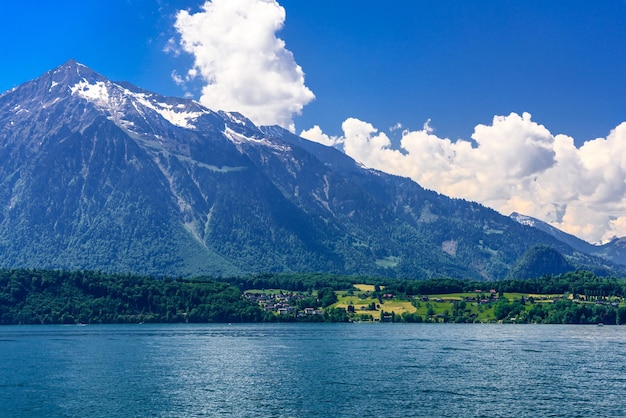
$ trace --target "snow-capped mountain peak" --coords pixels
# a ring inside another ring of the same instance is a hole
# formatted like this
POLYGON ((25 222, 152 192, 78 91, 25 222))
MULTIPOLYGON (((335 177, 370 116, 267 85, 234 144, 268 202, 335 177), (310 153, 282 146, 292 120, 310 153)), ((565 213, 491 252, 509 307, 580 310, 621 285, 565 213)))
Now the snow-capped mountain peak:
POLYGON ((549 244, 567 256, 587 260, 550 235, 520 225, 476 204, 451 199, 420 187, 413 181, 366 169, 340 151, 307 140, 279 127, 259 127, 237 112, 215 112, 190 99, 161 96, 124 82, 113 81, 72 60, 0 96, 0 264, 13 267, 79 268, 179 276, 194 274, 238 274, 262 271, 318 271, 347 274, 424 277, 436 276, 494 279, 502 278, 529 244, 549 244), (450 255, 449 240, 455 241, 455 253, 450 255))

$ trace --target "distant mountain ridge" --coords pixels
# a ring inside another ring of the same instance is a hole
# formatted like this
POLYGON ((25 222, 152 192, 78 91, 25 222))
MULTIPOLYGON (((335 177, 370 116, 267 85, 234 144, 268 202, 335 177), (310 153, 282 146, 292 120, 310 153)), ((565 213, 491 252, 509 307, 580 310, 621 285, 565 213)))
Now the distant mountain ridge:
POLYGON ((258 127, 239 113, 212 111, 192 100, 160 96, 125 83, 115 83, 72 59, 61 66, 0 95, 0 267, 84 269, 157 275, 232 275, 267 271, 316 272, 377 275, 409 278, 450 277, 492 280, 504 278, 520 257, 535 244, 550 246, 566 257, 570 263, 605 274, 620 268, 605 260, 587 255, 542 230, 525 226, 486 207, 426 190, 411 180, 367 169, 336 149, 311 142, 278 127, 258 127))
POLYGON ((601 245, 595 245, 581 239, 558 229, 541 220, 514 212, 509 216, 521 224, 530 226, 554 236, 555 238, 571 247, 577 251, 594 256, 600 257, 620 265, 626 265, 626 237, 613 239, 609 242, 601 245))

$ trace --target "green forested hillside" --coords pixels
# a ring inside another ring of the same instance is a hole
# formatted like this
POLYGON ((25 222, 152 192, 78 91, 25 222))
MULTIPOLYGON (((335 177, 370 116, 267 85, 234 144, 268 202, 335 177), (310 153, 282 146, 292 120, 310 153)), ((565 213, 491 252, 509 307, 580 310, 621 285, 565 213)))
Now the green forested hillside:
POLYGON ((544 275, 554 275, 563 274, 574 270, 574 267, 567 262, 567 261, 559 252, 552 248, 544 245, 535 245, 524 253, 510 271, 508 277, 512 279, 522 279, 532 277, 540 277, 544 275))
POLYGON ((0 324, 29 324, 158 322, 162 323, 177 322, 248 322, 261 320, 262 312, 257 306, 243 299, 238 288, 224 283, 209 281, 188 282, 168 279, 159 280, 145 276, 105 274, 97 272, 76 272, 19 269, 15 270, 0 270, 0 324))

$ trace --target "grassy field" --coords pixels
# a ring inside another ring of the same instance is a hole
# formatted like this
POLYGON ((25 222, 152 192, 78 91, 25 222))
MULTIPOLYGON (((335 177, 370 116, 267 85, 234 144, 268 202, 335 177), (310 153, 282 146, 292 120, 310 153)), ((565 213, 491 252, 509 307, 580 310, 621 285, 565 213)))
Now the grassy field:
POLYGON ((375 291, 375 287, 374 285, 362 284, 354 284, 353 286, 357 289, 362 292, 373 292, 375 291))
POLYGON ((354 306, 355 314, 360 315, 371 315, 375 317, 379 317, 381 311, 388 313, 394 312, 397 315, 407 312, 412 313, 417 311, 410 301, 390 300, 383 300, 382 304, 378 299, 370 298, 362 299, 357 296, 348 296, 344 297, 340 297, 338 302, 332 305, 332 307, 347 309, 349 305, 354 306), (372 303, 373 303, 376 308, 375 310, 368 310, 372 303))
MULTIPOLYGON (((469 292, 442 294, 434 294, 428 295, 428 301, 416 300, 412 301, 406 300, 384 299, 380 300, 373 296, 375 286, 360 284, 353 286, 358 290, 337 292, 338 301, 331 307, 347 309, 350 305, 354 306, 354 311, 356 316, 370 315, 376 320, 380 319, 381 312, 393 313, 397 316, 406 313, 414 313, 426 320, 438 321, 444 316, 448 317, 453 314, 457 303, 465 300, 464 309, 465 314, 477 322, 488 322, 494 320, 494 308, 497 295, 493 295, 489 292, 469 292), (492 303, 477 303, 476 297, 481 300, 490 299, 491 296, 492 303), (373 305, 376 309, 372 310, 373 305)), ((503 297, 509 301, 519 300, 523 298, 527 298, 531 295, 520 293, 504 293, 503 297)), ((556 295, 532 295, 535 299, 551 301, 556 295)))
MULTIPOLYGON (((428 295, 429 299, 434 300, 441 299, 444 301, 459 301, 463 300, 467 298, 475 298, 479 296, 484 299, 490 297, 490 292, 463 292, 461 293, 435 294, 428 295)), ((521 299, 522 297, 527 298, 532 296, 536 299, 547 299, 551 300, 562 295, 540 295, 536 294, 534 295, 523 293, 515 293, 505 292, 502 296, 510 301, 517 300, 521 299)))
POLYGON ((475 297, 478 295, 485 295, 485 293, 464 292, 464 293, 437 294, 427 295, 431 300, 435 300, 440 299, 444 301, 459 301, 464 299, 468 297, 475 297))

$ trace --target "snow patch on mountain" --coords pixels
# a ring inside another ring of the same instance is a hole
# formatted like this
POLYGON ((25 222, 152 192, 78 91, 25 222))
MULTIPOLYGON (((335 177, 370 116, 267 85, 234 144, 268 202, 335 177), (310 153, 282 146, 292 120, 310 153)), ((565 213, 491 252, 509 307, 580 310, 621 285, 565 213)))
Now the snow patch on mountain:
POLYGON ((289 145, 273 142, 269 140, 265 137, 261 137, 247 136, 240 133, 227 126, 226 126, 223 132, 224 136, 236 145, 238 146, 244 143, 251 143, 268 147, 280 153, 288 152, 290 149, 289 145))
POLYGON ((72 95, 77 95, 93 103, 97 106, 108 111, 113 115, 121 110, 124 105, 130 100, 136 109, 141 113, 136 103, 155 112, 172 124, 176 126, 188 129, 195 129, 192 123, 194 121, 205 112, 199 111, 185 111, 185 105, 180 104, 176 106, 152 100, 152 95, 144 93, 138 93, 109 82, 97 81, 91 84, 88 80, 84 79, 79 82, 70 88, 72 95))
POLYGON ((108 83, 98 81, 93 84, 89 83, 85 78, 70 88, 72 95, 77 95, 87 100, 92 102, 100 107, 110 108, 112 107, 111 98, 107 86, 108 83))
POLYGON ((536 220, 530 217, 514 212, 509 216, 513 219, 519 223, 523 225, 534 227, 536 227, 536 220))
POLYGON ((254 141, 255 142, 261 142, 261 140, 255 140, 237 132, 230 128, 231 127, 226 126, 223 132, 224 135, 232 142, 236 144, 241 143, 254 141))
POLYGON ((246 126, 248 125, 248 121, 240 114, 235 112, 223 112, 223 115, 226 115, 230 121, 234 122, 234 123, 246 126))
MULTIPOLYGON (((174 125, 177 126, 188 129, 195 129, 195 126, 190 123, 194 121, 203 114, 203 112, 199 112, 178 111, 174 109, 181 109, 181 105, 173 106, 165 103, 151 102, 146 94, 128 92, 131 94, 144 106, 149 108, 155 111, 165 119, 174 125)), ((184 108, 183 104, 182 108, 184 108)))

